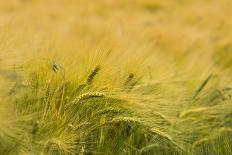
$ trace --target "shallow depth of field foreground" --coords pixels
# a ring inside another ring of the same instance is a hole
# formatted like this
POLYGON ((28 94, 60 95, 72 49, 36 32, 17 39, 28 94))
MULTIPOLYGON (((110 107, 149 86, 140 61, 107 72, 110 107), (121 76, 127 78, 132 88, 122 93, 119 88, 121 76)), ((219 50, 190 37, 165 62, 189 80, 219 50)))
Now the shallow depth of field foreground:
POLYGON ((0 155, 7 155, 135 155, 232 155, 232 15, 232 0, 226 0, 0 0, 0 155))

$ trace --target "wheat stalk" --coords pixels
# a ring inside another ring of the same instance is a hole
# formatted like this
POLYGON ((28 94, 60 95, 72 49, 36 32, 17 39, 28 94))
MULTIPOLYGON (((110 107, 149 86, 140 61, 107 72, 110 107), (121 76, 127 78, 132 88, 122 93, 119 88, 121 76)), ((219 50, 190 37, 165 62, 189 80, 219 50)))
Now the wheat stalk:
POLYGON ((90 92, 82 94, 76 98, 73 102, 74 104, 78 104, 80 101, 91 98, 99 97, 103 97, 106 95, 104 93, 100 92, 90 92))
POLYGON ((89 86, 90 85, 92 84, 95 77, 97 75, 101 68, 99 64, 98 67, 97 65, 88 77, 86 82, 89 86))

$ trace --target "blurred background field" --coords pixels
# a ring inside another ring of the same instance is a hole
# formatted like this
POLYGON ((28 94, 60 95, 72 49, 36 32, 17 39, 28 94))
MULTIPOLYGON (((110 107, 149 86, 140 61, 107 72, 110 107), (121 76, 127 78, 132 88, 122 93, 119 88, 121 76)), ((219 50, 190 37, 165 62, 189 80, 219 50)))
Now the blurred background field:
POLYGON ((0 89, 2 98, 0 111, 2 111, 0 129, 0 153, 11 154, 76 154, 80 153, 87 154, 218 154, 230 154, 232 143, 231 130, 232 96, 232 0, 100 0, 0 0, 0 89), (69 107, 72 102, 81 102, 86 93, 95 99, 87 99, 86 104, 93 104, 104 103, 103 107, 96 108, 78 107, 75 112, 83 116, 90 125, 80 129, 66 127, 85 123, 74 114, 66 110, 66 103, 69 107), (108 128, 107 121, 114 122, 122 122, 121 126, 110 125, 113 129, 117 128, 121 131, 113 135, 129 132, 109 142, 103 140, 112 136, 112 131, 108 128), (109 115, 103 114, 93 120, 94 114, 104 110, 109 111, 109 115), (42 123, 38 129, 38 133, 33 133, 36 122, 42 123), (123 109, 127 112, 118 113, 109 108, 123 109), (155 135, 154 139, 146 138, 147 134, 155 135), (74 123, 70 121, 71 117, 76 119, 74 123), (135 128, 131 134, 128 128, 135 128), (14 146, 18 146, 16 150, 10 151, 14 146), (67 134, 70 141, 65 143, 67 134), (80 132, 82 137, 77 137, 80 132), (166 123, 162 119, 168 119, 166 123), (91 116, 87 115, 90 110, 91 116), (35 138, 24 138, 31 136, 35 138), (39 107, 36 103, 41 103, 39 107), (105 99, 101 99, 104 95, 105 99))
POLYGON ((160 53, 165 56, 167 60, 174 58, 173 63, 179 63, 179 57, 184 58, 190 56, 195 65, 204 63, 211 64, 216 64, 216 67, 230 67, 231 53, 231 34, 230 30, 231 24, 231 1, 227 0, 217 1, 218 0, 206 1, 191 1, 178 0, 170 1, 166 0, 162 1, 152 0, 117 0, 119 1, 107 0, 90 1, 80 0, 61 0, 57 1, 53 0, 10 0, 6 1, 1 1, 0 10, 1 22, 0 20, 1 30, 1 39, 11 46, 12 49, 4 49, 0 51, 5 54, 4 50, 17 53, 19 56, 22 52, 33 53, 39 53, 46 50, 46 55, 61 53, 65 53, 66 56, 71 55, 66 53, 86 52, 91 50, 106 49, 123 53, 131 52, 134 56, 136 52, 147 51, 151 53, 160 53), (15 44, 21 45, 17 49, 13 47, 15 44))

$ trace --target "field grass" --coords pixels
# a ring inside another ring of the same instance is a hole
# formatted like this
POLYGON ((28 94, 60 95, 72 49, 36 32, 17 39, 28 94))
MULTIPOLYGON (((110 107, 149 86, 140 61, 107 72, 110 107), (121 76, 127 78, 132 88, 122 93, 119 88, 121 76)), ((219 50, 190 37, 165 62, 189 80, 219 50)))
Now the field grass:
POLYGON ((94 1, 86 0, 1 0, 0 5, 0 147, 0 155, 66 155, 83 154, 148 155, 153 154, 164 155, 232 155, 232 34, 231 30, 232 22, 232 2, 228 0, 172 0, 98 0, 94 1))

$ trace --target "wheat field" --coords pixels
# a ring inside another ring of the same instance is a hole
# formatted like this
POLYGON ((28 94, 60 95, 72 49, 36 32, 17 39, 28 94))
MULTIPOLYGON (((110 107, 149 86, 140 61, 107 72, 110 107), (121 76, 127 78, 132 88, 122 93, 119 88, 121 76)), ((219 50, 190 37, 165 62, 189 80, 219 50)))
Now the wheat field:
POLYGON ((184 155, 232 155, 232 4, 232 0, 102 0, 0 0, 0 145, 0 155, 98 155, 184 155))

